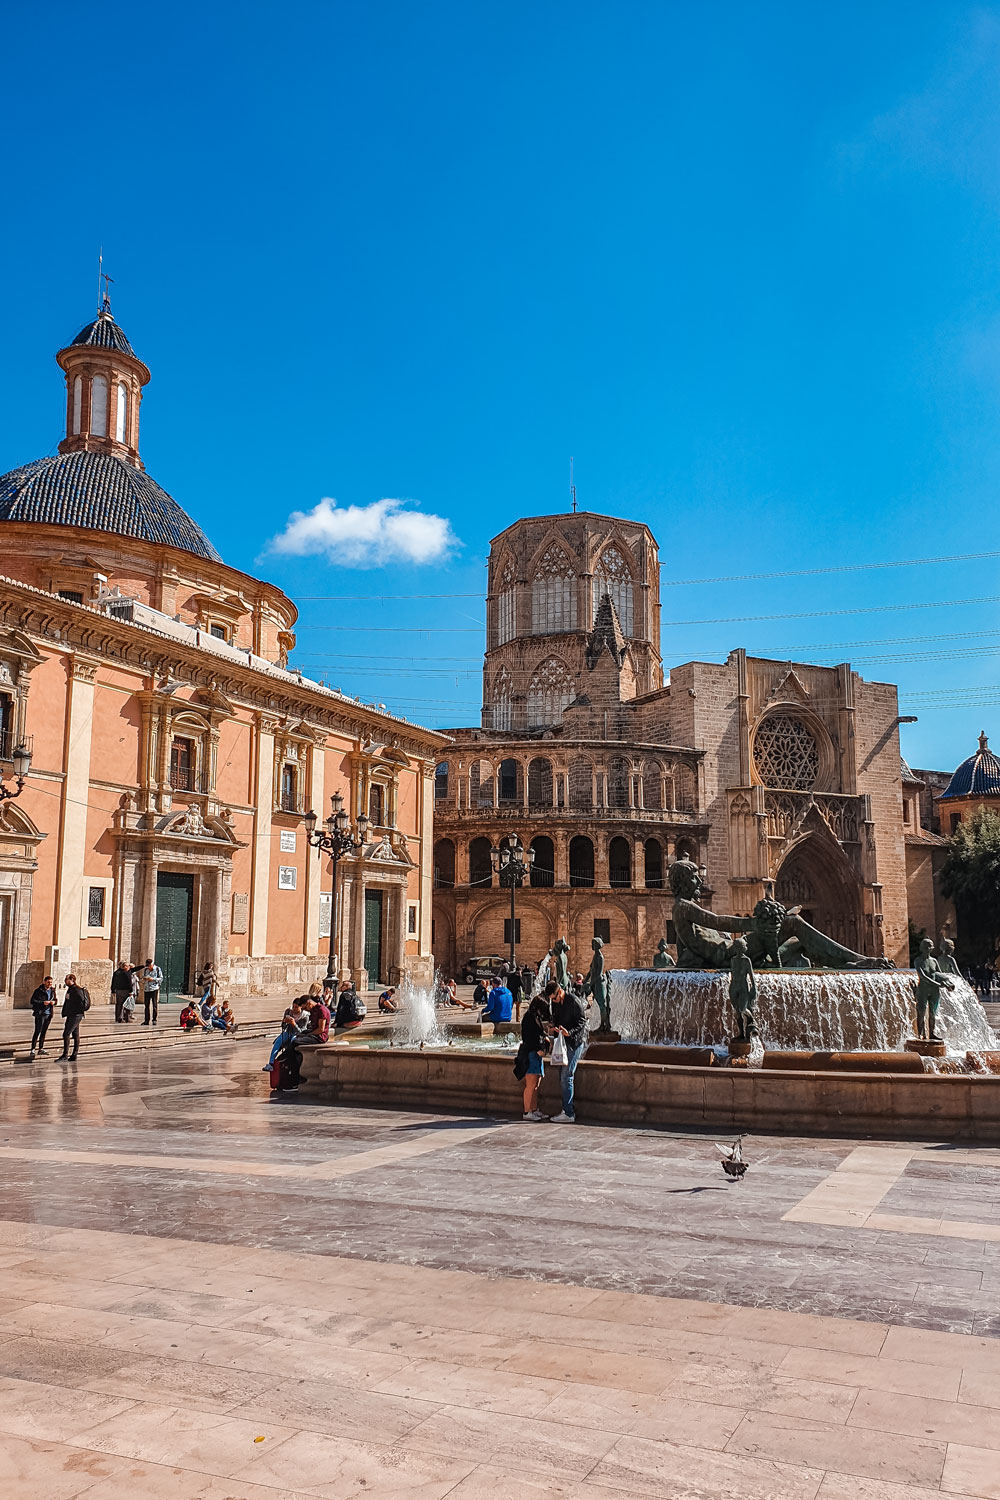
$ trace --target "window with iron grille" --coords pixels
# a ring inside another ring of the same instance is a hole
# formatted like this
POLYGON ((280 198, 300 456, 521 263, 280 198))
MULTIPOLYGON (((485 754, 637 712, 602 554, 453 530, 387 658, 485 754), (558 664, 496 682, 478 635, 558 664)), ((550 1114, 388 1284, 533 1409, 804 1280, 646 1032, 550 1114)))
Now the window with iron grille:
POLYGON ((105 908, 106 889, 101 886, 90 886, 88 896, 88 919, 87 924, 89 928, 103 928, 105 920, 104 916, 105 908))
POLYGON ((599 938, 604 942, 610 942, 611 938, 610 922, 610 918, 595 918, 593 923, 594 929, 594 937, 599 938))
POLYGON ((58 597, 76 604, 83 604, 83 592, 74 590, 58 590, 58 597))
POLYGON ((210 635, 224 641, 228 641, 228 634, 227 629, 224 625, 218 624, 214 624, 210 625, 210 635))
POLYGON ((189 791, 193 790, 194 776, 194 743, 188 738, 174 738, 171 745, 170 764, 170 785, 173 790, 189 791))
MULTIPOLYGON (((503 943, 509 947, 511 940, 511 923, 510 918, 504 918, 504 932, 503 943)), ((521 921, 518 917, 515 922, 514 942, 516 946, 520 944, 521 938, 520 930, 521 926, 521 921)))

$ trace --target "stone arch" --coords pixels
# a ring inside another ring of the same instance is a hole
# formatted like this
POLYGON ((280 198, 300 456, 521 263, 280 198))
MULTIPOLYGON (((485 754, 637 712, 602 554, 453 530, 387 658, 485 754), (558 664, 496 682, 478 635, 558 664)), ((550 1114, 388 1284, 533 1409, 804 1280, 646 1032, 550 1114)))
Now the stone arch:
POLYGON ((555 851, 553 839, 546 835, 537 835, 530 843, 535 856, 530 873, 530 886, 534 888, 552 888, 555 883, 555 851))
POLYGON ((551 761, 545 757, 535 757, 528 763, 527 776, 528 802, 530 807, 542 807, 551 808, 553 804, 553 770, 551 761))
POLYGON ((644 810, 661 810, 663 806, 663 768, 659 760, 647 760, 643 763, 642 772, 642 797, 644 810))
POLYGON ((469 789, 470 807, 475 808, 491 808, 495 806, 496 794, 494 767, 489 761, 477 759, 471 764, 469 771, 469 789))
POLYGON ((513 711, 513 687, 511 674, 503 665, 493 678, 488 705, 489 715, 489 722, 494 732, 509 732, 514 728, 513 711))
POLYGON ((455 885, 456 854, 454 841, 449 838, 441 838, 435 841, 433 853, 433 885, 435 889, 451 889, 455 885))
POLYGON ((490 841, 485 835, 471 839, 469 846, 469 883, 472 888, 482 889, 493 886, 493 876, 490 841))
POLYGON ((629 762, 622 758, 615 758, 609 762, 607 773, 607 803, 610 808, 622 810, 629 807, 629 787, 630 769, 629 762))
POLYGON ((620 836, 610 838, 608 849, 609 883, 612 888, 626 889, 632 886, 632 850, 628 839, 620 836))
POLYGON ((531 571, 531 635, 545 635, 577 630, 577 576, 570 550, 553 537, 538 557, 531 571))
POLYGON ((523 778, 523 770, 518 760, 513 757, 506 757, 499 762, 497 769, 497 805, 508 805, 518 802, 523 778))
POLYGON ((803 918, 832 938, 855 951, 864 951, 863 903, 861 882, 837 842, 817 828, 795 842, 785 855, 775 877, 775 896, 786 907, 801 906, 803 918))
POLYGON ((592 811, 594 799, 594 769, 592 761, 587 756, 575 756, 569 763, 568 777, 569 787, 569 806, 572 811, 592 811))
POLYGON ((517 631, 517 570, 515 562, 509 551, 505 551, 495 560, 493 575, 493 592, 495 596, 495 626, 493 634, 493 645, 501 645, 515 638, 517 631))
MULTIPOLYGON (((510 944, 504 942, 504 925, 510 914, 509 902, 505 894, 496 899, 484 901, 476 910, 470 922, 473 934, 473 954, 495 953, 506 956, 510 944)), ((540 948, 536 958, 541 958, 550 947, 555 938, 553 919, 543 902, 521 893, 517 903, 517 920, 521 927, 522 941, 520 947, 536 957, 531 949, 536 942, 540 948)))
POLYGON ((644 856, 644 886, 648 889, 662 889, 665 883, 664 878, 664 855, 663 846, 658 838, 650 838, 645 841, 643 850, 644 856))
POLYGON ((572 702, 576 694, 572 677, 564 662, 553 655, 541 663, 532 675, 527 694, 527 728, 539 728, 559 723, 564 709, 572 702))
POLYGON ((454 975, 457 968, 457 958, 454 929, 451 913, 440 903, 435 903, 432 918, 432 945, 435 968, 447 975, 454 975))
MULTIPOLYGON (((610 940, 603 943, 606 970, 629 964, 636 945, 636 920, 625 904, 611 896, 596 895, 591 898, 578 901, 574 906, 571 928, 572 969, 586 973, 591 960, 595 918, 610 920, 611 928, 610 940)), ((612 1015, 614 1015, 614 999, 612 993, 612 1015)))
POLYGON ((592 840, 584 835, 576 835, 569 842, 569 882, 571 887, 582 888, 592 888, 595 883, 595 852, 592 840))

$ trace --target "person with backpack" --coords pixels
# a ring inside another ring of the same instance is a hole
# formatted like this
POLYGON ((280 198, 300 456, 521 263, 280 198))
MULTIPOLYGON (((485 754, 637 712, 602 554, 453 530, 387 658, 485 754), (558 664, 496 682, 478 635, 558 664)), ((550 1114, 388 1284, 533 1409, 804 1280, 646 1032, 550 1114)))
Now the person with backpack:
POLYGON ((79 1050, 79 1032, 82 1019, 91 1006, 91 999, 88 991, 85 987, 78 985, 75 974, 69 973, 66 979, 66 993, 61 1012, 65 1022, 63 1036, 63 1052, 57 1061, 75 1061, 79 1050), (73 1051, 69 1056, 69 1044, 72 1037, 73 1051))
POLYGON ((156 1025, 158 1016, 158 999, 164 976, 162 971, 152 958, 147 958, 142 974, 144 995, 145 1018, 142 1025, 156 1025))
POLYGON ((45 976, 40 984, 33 992, 30 998, 30 1003, 34 1020, 34 1028, 31 1041, 30 1060, 34 1060, 37 1048, 38 1055, 45 1055, 45 1037, 54 1012, 56 994, 52 976, 45 976))

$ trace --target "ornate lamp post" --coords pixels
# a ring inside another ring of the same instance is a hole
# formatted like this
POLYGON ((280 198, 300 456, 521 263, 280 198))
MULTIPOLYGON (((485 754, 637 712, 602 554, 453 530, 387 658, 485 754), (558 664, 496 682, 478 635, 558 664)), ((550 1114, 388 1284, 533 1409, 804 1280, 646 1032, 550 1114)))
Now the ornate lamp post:
POLYGON ((15 799, 22 791, 29 771, 32 757, 31 745, 25 741, 21 741, 14 749, 11 756, 17 783, 15 788, 9 788, 0 781, 0 802, 15 799))
POLYGON ((516 892, 523 884, 535 860, 535 851, 531 848, 525 849, 518 835, 514 833, 505 839, 499 847, 491 848, 491 865, 498 874, 500 887, 510 889, 510 931, 509 956, 512 969, 516 966, 515 943, 516 935, 516 892))
POLYGON ((351 829, 349 816, 345 809, 343 796, 338 792, 331 795, 332 812, 324 822, 325 832, 317 830, 317 813, 311 809, 304 817, 308 845, 329 853, 332 864, 332 886, 327 980, 335 981, 338 881, 338 866, 341 858, 360 849, 366 841, 371 820, 363 813, 358 816, 355 829, 351 829))

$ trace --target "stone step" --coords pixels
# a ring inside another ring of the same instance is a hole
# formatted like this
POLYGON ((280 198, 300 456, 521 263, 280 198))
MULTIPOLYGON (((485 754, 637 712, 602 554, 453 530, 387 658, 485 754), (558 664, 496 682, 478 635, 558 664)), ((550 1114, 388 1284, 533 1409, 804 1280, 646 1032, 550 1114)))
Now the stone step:
MULTIPOLYGON (((259 1041, 270 1038, 276 1031, 281 1022, 276 1020, 272 1025, 260 1022, 242 1025, 234 1036, 225 1037, 220 1033, 210 1036, 203 1033, 190 1033, 179 1030, 163 1031, 150 1029, 124 1035, 110 1034, 105 1027, 88 1035, 85 1030, 81 1032, 81 1055, 85 1053, 89 1057, 108 1057, 143 1051, 211 1044, 216 1041, 221 1042, 259 1041)), ((0 1048, 0 1063, 31 1064, 30 1045, 26 1043, 21 1046, 0 1048)), ((49 1058, 58 1055, 61 1049, 61 1030, 54 1034, 54 1028, 50 1028, 46 1057, 35 1060, 43 1063, 49 1058)))

